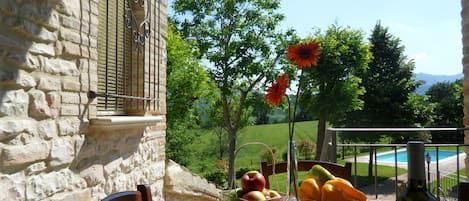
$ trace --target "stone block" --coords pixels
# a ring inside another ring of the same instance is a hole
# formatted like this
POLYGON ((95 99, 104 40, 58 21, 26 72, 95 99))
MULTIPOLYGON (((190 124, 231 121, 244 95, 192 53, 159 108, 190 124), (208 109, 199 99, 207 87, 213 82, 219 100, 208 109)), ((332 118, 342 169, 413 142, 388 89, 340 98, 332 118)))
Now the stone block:
POLYGON ((0 118, 0 141, 7 139, 11 139, 18 135, 22 133, 34 133, 36 132, 36 128, 37 122, 31 119, 27 118, 21 118, 3 117, 5 118, 0 118))
POLYGON ((166 165, 166 170, 164 180, 164 194, 166 200, 183 200, 188 199, 196 201, 203 200, 218 200, 221 196, 221 190, 217 189, 215 185, 209 182, 204 178, 199 176, 192 173, 187 169, 183 167, 172 161, 168 161, 166 165))
POLYGON ((54 139, 51 144, 50 161, 49 163, 51 167, 64 166, 62 165, 70 164, 73 160, 75 155, 74 142, 72 138, 57 138, 59 139, 54 139))
POLYGON ((90 58, 90 52, 86 46, 81 45, 65 41, 62 42, 63 50, 63 54, 66 56, 70 57, 85 58, 90 58))
POLYGON ((105 182, 104 173, 104 169, 103 165, 99 164, 95 164, 88 167, 80 172, 80 176, 87 182, 88 187, 92 187, 105 182))
POLYGON ((56 11, 52 9, 45 6, 39 6, 32 4, 22 4, 26 6, 26 9, 22 9, 22 13, 20 15, 34 22, 47 28, 53 31, 58 29, 60 27, 59 18, 59 13, 56 11))
POLYGON ((60 115, 63 116, 82 116, 85 111, 85 109, 84 105, 74 104, 61 104, 60 115))
POLYGON ((77 92, 81 91, 81 84, 78 78, 76 77, 64 77, 62 80, 62 90, 64 91, 68 91, 77 92))
POLYGON ((41 66, 44 72, 50 73, 53 74, 58 74, 70 76, 77 76, 81 73, 78 70, 76 63, 74 60, 70 61, 61 59, 49 59, 43 58, 42 61, 41 66))
POLYGON ((52 42, 57 40, 58 38, 57 34, 43 27, 38 24, 26 19, 22 19, 21 22, 21 26, 17 27, 17 32, 28 35, 40 41, 48 42, 52 42))
POLYGON ((65 28, 61 28, 60 31, 60 38, 62 41, 66 41, 71 42, 71 43, 80 45, 89 46, 88 44, 92 43, 91 42, 89 39, 88 34, 79 32, 79 30, 65 28))
POLYGON ((121 172, 121 168, 120 166, 123 160, 121 157, 119 157, 114 159, 108 163, 104 165, 104 175, 106 178, 109 177, 114 174, 114 175, 119 173, 121 172))
POLYGON ((70 191, 78 189, 85 189, 86 185, 85 181, 68 169, 61 169, 61 170, 33 176, 29 177, 26 182, 26 197, 30 200, 42 200, 55 194, 59 192, 70 191))
POLYGON ((58 193, 51 197, 46 200, 49 201, 91 201, 91 190, 89 189, 85 189, 83 190, 75 190, 70 192, 66 192, 58 193))
POLYGON ((13 116, 24 117, 28 116, 29 98, 28 94, 22 89, 14 90, 8 90, 0 89, 0 94, 3 94, 1 99, 0 100, 0 116, 13 116))
POLYGON ((78 31, 81 30, 87 30, 89 29, 89 25, 85 23, 83 23, 76 18, 64 15, 61 15, 60 17, 60 21, 63 27, 78 31))
POLYGON ((76 8, 81 8, 80 2, 82 2, 83 1, 75 0, 59 0, 59 2, 56 8, 57 8, 58 11, 68 16, 71 16, 76 18, 79 19, 81 10, 76 8))
POLYGON ((62 103, 80 104, 84 104, 88 102, 88 98, 86 93, 67 92, 62 92, 61 94, 62 98, 62 103))
POLYGON ((43 43, 37 43, 33 42, 30 46, 28 50, 30 52, 34 54, 44 55, 47 56, 51 57, 55 56, 55 49, 53 45, 51 45, 43 43))
POLYGON ((61 83, 59 78, 55 76, 50 76, 42 74, 37 74, 39 75, 35 75, 38 77, 38 81, 39 83, 37 88, 40 90, 49 91, 59 91, 61 88, 61 83))
POLYGON ((0 175, 0 200, 4 201, 17 200, 25 200, 25 178, 24 173, 20 171, 20 172, 14 174, 6 175, 0 175))
MULTIPOLYGON (((39 69, 40 65, 39 58, 29 53, 8 51, 5 57, 5 61, 9 63, 29 71, 33 71, 37 69, 39 69)), ((1 35, 0 37, 0 43, 1 41, 1 35)), ((14 39, 9 39, 12 40, 14 39)))
POLYGON ((65 118, 61 118, 58 120, 59 134, 59 135, 63 136, 68 135, 78 134, 80 130, 80 125, 81 123, 79 119, 75 118, 69 118, 63 117, 65 118))
POLYGON ((18 88, 29 88, 34 87, 36 86, 36 82, 32 76, 30 74, 23 70, 12 70, 0 69, 0 86, 12 86, 18 88))
POLYGON ((31 90, 27 93, 29 93, 31 101, 31 103, 29 107, 29 115, 34 118, 41 119, 51 117, 51 114, 50 109, 48 103, 46 99, 46 96, 44 92, 39 90, 31 90))
POLYGON ((59 114, 61 103, 61 97, 59 93, 57 92, 50 92, 46 94, 46 98, 49 105, 50 110, 52 119, 53 118, 57 118, 59 114))
POLYGON ((41 120, 43 121, 38 121, 38 127, 37 125, 38 134, 41 138, 45 140, 49 140, 57 137, 58 135, 58 131, 56 122, 53 120, 41 120))
POLYGON ((46 170, 47 166, 45 162, 41 161, 42 162, 35 163, 28 166, 25 170, 25 174, 28 176, 35 175, 45 170, 46 170))
POLYGON ((26 165, 30 163, 47 159, 49 155, 50 150, 49 145, 45 142, 41 142, 37 143, 33 143, 24 145, 8 146, 3 147, 3 151, 2 158, 4 166, 13 166, 26 165))

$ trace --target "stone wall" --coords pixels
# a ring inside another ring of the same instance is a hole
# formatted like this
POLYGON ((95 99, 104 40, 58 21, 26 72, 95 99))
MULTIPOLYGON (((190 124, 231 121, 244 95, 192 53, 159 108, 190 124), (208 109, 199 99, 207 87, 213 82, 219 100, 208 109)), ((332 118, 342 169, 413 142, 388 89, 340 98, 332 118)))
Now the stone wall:
MULTIPOLYGON (((151 184, 154 200, 163 200, 163 187, 165 168, 165 75, 166 71, 164 58, 160 72, 162 76, 159 85, 162 90, 160 100, 161 112, 150 117, 99 120, 96 109, 96 99, 87 98, 88 90, 97 91, 97 66, 98 0, 0 0, 0 200, 98 200, 116 191, 136 190, 136 184, 151 184), (93 124, 94 120, 112 122, 101 126, 93 124)), ((161 2, 161 36, 165 40, 166 28, 166 0, 161 2)), ((161 43, 164 51, 164 40, 161 43)))
MULTIPOLYGON (((462 27, 462 31, 463 39, 462 37, 463 51, 463 57, 462 61, 464 77, 463 80, 463 85, 464 91, 463 89, 464 101, 464 126, 469 128, 469 0, 461 0, 462 8, 461 15, 462 19, 461 21, 462 27)), ((469 132, 465 130, 465 136, 464 143, 469 145, 469 132)), ((466 175, 469 175, 469 162, 469 158, 467 156, 465 160, 466 162, 466 175)), ((465 147, 465 153, 469 156, 469 147, 465 147)))

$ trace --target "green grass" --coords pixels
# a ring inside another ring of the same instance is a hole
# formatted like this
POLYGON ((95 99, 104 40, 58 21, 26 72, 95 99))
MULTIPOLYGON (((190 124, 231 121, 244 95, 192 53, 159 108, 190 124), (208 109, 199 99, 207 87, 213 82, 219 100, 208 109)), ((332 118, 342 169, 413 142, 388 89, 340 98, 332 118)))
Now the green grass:
MULTIPOLYGON (((276 157, 276 161, 283 161, 282 154, 287 152, 288 143, 288 124, 284 123, 276 124, 253 126, 246 127, 239 132, 237 144, 239 148, 243 144, 250 142, 261 142, 272 148, 276 148, 277 152, 276 157)), ((258 168, 262 159, 260 155, 268 149, 260 145, 247 145, 240 149, 235 160, 236 169, 240 167, 247 167, 258 168)), ((316 139, 317 121, 308 121, 306 122, 297 122, 295 125, 295 133, 294 138, 298 143, 302 140, 309 140, 316 143, 316 139)))
MULTIPOLYGON (((277 150, 276 161, 283 161, 283 156, 287 151, 288 143, 288 124, 284 123, 275 124, 251 126, 246 127, 239 131, 237 141, 237 148, 246 143, 253 142, 260 142, 277 150)), ((188 167, 191 171, 203 176, 204 174, 215 170, 216 157, 218 156, 218 138, 214 131, 203 131, 201 136, 190 146, 194 151, 194 155, 188 167)), ((260 169, 260 163, 262 159, 261 155, 268 150, 264 146, 258 145, 248 145, 240 149, 235 160, 235 171, 241 168, 256 169, 260 169)), ((305 140, 316 142, 317 125, 317 121, 308 121, 304 122, 297 122, 295 125, 295 132, 294 139, 298 142, 305 140)), ((357 163, 358 177, 357 175, 358 186, 373 184, 375 177, 368 177, 368 165, 363 163, 357 163)), ((378 180, 383 180, 394 176, 394 167, 384 166, 378 166, 378 180)), ((272 187, 285 193, 285 185, 276 185, 277 181, 285 184, 286 178, 286 174, 278 174, 273 179, 272 187)), ((306 173, 299 173, 299 179, 306 179, 306 173)), ((227 150, 223 157, 226 162, 229 160, 227 150)), ((405 170, 399 168, 398 174, 405 173, 405 170)), ((341 148, 337 151, 341 154, 341 148)), ((352 167, 352 174, 354 174, 354 170, 352 167)), ((338 162, 343 164, 343 160, 338 162)), ((352 182, 355 180, 352 177, 352 182)))

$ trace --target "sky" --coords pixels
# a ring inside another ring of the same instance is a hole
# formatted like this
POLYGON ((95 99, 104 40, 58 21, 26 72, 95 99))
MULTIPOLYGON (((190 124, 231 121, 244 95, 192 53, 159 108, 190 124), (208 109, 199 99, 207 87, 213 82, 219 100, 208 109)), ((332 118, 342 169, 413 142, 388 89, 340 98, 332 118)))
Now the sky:
MULTIPOLYGON (((401 44, 405 47, 405 56, 415 61, 414 73, 425 73, 439 75, 452 75, 462 73, 462 53, 461 10, 461 0, 320 0, 282 0, 279 12, 286 16, 281 25, 281 29, 294 28, 300 36, 304 37, 310 35, 315 27, 325 31, 331 25, 335 23, 341 26, 362 30, 367 41, 371 31, 379 20, 382 26, 388 27, 389 33, 401 40, 401 44)), ((170 6, 174 0, 168 0, 170 6)), ((168 14, 172 14, 171 7, 168 14)))
POLYGON ((404 54, 415 62, 414 73, 424 73, 442 75, 451 75, 462 73, 462 53, 461 10, 461 0, 321 0, 282 0, 280 12, 284 14, 285 19, 281 26, 285 28, 292 27, 303 37, 311 34, 313 27, 325 30, 332 24, 337 23, 338 25, 364 31, 367 40, 371 31, 379 20, 382 26, 387 27, 390 33, 401 40, 401 44, 406 48, 404 54))

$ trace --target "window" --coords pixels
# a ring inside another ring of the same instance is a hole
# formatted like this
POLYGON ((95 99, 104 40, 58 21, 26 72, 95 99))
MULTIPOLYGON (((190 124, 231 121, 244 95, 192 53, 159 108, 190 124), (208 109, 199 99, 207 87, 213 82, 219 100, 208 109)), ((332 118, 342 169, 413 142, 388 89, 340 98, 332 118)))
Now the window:
POLYGON ((155 112, 159 111, 159 106, 160 62, 161 49, 159 45, 160 43, 160 3, 155 1, 145 0, 99 0, 98 53, 98 78, 97 105, 98 115, 138 115, 155 112))

